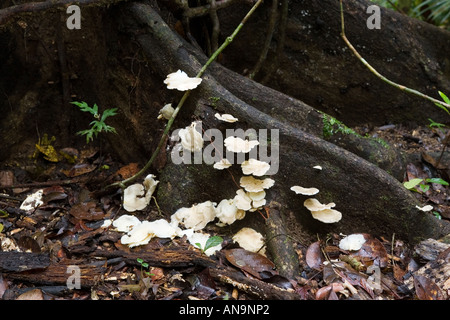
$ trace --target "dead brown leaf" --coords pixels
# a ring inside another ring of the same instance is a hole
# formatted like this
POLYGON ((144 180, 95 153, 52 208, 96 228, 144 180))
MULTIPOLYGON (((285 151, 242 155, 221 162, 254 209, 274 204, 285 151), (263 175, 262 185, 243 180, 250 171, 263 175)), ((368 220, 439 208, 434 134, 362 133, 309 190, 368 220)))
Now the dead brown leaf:
POLYGON ((443 294, 440 289, 436 284, 435 282, 428 278, 424 276, 418 275, 414 275, 414 285, 417 297, 421 300, 443 300, 444 298, 443 294))
POLYGON ((44 300, 43 294, 41 290, 39 289, 34 289, 27 291, 16 298, 16 300, 44 300))
POLYGON ((95 221, 100 220, 104 218, 105 214, 101 209, 97 208, 96 203, 94 202, 84 202, 73 205, 69 211, 71 215, 78 220, 82 220, 95 221))
POLYGON ((320 270, 325 259, 321 250, 320 245, 320 241, 316 241, 309 246, 306 252, 306 262, 309 267, 313 269, 320 270))
POLYGON ((131 177, 136 174, 139 170, 138 165, 138 163, 131 163, 127 165, 120 168, 116 173, 116 174, 121 176, 123 180, 124 179, 127 179, 131 177))
POLYGON ((383 245, 380 241, 369 234, 363 234, 366 240, 366 241, 362 246, 357 252, 352 254, 354 256, 358 256, 361 262, 367 266, 369 266, 373 264, 382 268, 387 267, 389 261, 387 251, 383 245))
POLYGON ((274 275, 278 273, 274 270, 275 266, 274 263, 264 256, 260 254, 256 253, 240 248, 233 249, 223 250, 226 258, 231 264, 235 266, 256 278, 261 279, 260 273, 268 272, 274 275))

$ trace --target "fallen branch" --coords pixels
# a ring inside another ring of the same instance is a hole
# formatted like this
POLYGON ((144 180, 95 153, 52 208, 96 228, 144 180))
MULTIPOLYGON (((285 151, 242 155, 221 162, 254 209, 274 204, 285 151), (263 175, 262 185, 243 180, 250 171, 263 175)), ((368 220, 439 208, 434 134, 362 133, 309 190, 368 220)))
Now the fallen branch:
POLYGON ((53 1, 37 2, 31 2, 8 7, 4 9, 0 10, 0 25, 7 23, 9 19, 18 14, 24 13, 45 11, 46 10, 53 8, 61 7, 67 5, 88 5, 92 4, 101 6, 102 5, 108 5, 126 1, 129 0, 79 0, 75 1, 71 0, 51 0, 53 1))
POLYGON ((281 213, 281 205, 273 200, 269 205, 269 216, 266 220, 266 232, 267 240, 266 244, 279 273, 286 278, 294 278, 300 274, 299 262, 298 257, 294 249, 290 238, 285 228, 285 223, 283 220, 281 213))

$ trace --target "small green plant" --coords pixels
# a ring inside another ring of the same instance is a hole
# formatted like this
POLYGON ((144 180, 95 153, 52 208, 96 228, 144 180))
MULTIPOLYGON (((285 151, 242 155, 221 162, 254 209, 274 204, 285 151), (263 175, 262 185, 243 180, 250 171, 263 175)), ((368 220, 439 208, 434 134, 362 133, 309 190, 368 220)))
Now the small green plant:
POLYGON ((433 119, 429 118, 428 119, 430 123, 428 126, 428 127, 432 129, 432 128, 436 128, 442 132, 443 130, 444 132, 443 128, 447 127, 446 126, 445 124, 439 123, 434 121, 433 119))
POLYGON ((343 134, 352 134, 361 137, 361 136, 352 129, 348 127, 340 121, 333 117, 322 112, 321 112, 323 116, 323 135, 325 139, 329 138, 335 134, 339 132, 343 134))
POLYGON ((116 115, 117 108, 106 109, 102 114, 99 113, 97 103, 92 108, 85 102, 70 102, 79 107, 82 112, 88 112, 92 114, 96 120, 94 120, 90 123, 91 129, 83 130, 76 133, 79 135, 86 135, 86 144, 93 140, 94 136, 97 137, 98 133, 103 132, 101 131, 117 133, 114 127, 108 125, 104 122, 108 117, 116 115))
MULTIPOLYGON (((447 97, 443 92, 439 91, 438 92, 439 94, 443 100, 446 104, 450 104, 450 98, 447 97)), ((443 105, 439 103, 435 103, 435 105, 447 112, 447 114, 449 114, 450 116, 450 110, 449 112, 448 108, 443 105)))
POLYGON ((195 245, 203 252, 201 253, 205 253, 205 251, 222 243, 224 239, 219 236, 213 236, 209 238, 208 239, 205 244, 204 248, 203 249, 200 243, 195 243, 195 245))
POLYGON ((153 276, 155 275, 147 271, 143 271, 142 269, 148 269, 149 267, 148 263, 144 262, 143 259, 139 258, 137 258, 137 262, 141 265, 141 273, 146 276, 148 277, 153 276))
POLYGON ((419 178, 415 178, 403 183, 403 184, 408 190, 417 191, 416 186, 419 186, 420 190, 424 193, 428 191, 430 187, 429 183, 435 183, 447 186, 450 184, 444 180, 440 178, 429 178, 425 179, 419 178))

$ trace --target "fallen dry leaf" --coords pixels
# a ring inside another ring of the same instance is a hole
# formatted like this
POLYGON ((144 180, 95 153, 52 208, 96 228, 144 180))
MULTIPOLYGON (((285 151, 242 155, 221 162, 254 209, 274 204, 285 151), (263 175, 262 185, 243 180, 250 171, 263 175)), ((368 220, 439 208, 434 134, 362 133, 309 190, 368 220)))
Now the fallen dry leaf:
POLYGON ((247 273, 259 279, 261 279, 260 273, 267 272, 272 273, 270 274, 274 275, 278 273, 274 270, 275 266, 272 261, 260 254, 256 253, 240 248, 233 249, 223 250, 225 254, 226 259, 233 265, 237 267, 247 273))
POLYGON ((309 246, 306 252, 306 262, 309 267, 313 269, 320 270, 325 259, 321 250, 320 245, 320 241, 316 241, 309 246))
POLYGON ((139 170, 138 163, 131 163, 127 165, 120 168, 116 173, 116 174, 121 176, 123 180, 124 179, 127 179, 131 177, 136 174, 139 170))
POLYGON ((16 298, 16 300, 44 300, 43 294, 41 290, 39 289, 34 289, 27 291, 16 298))
POLYGON ((94 221, 100 220, 104 218, 105 214, 101 209, 97 208, 96 203, 94 202, 84 202, 73 205, 70 210, 70 214, 75 218, 79 220, 83 220, 94 221))
POLYGON ((362 245, 361 249, 356 252, 351 254, 352 256, 356 256, 360 258, 360 260, 364 265, 369 266, 373 264, 382 268, 387 267, 389 260, 387 252, 383 245, 380 241, 369 234, 363 234, 366 240, 366 242, 362 245))
POLYGON ((418 275, 414 275, 414 285, 417 297, 421 300, 441 300, 445 299, 440 289, 436 284, 435 282, 428 278, 424 276, 418 275))

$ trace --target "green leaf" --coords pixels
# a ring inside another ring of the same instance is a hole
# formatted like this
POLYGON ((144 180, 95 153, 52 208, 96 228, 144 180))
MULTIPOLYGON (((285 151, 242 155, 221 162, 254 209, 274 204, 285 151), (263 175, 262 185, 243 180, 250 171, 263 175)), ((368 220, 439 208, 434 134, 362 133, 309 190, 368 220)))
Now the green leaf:
POLYGON ((444 101, 445 102, 448 104, 450 104, 450 98, 447 97, 443 92, 439 91, 438 92, 439 94, 444 101))
POLYGON ((5 218, 9 216, 8 212, 4 211, 5 210, 0 210, 0 218, 5 218))
POLYGON ((79 102, 73 101, 75 102, 70 102, 70 103, 75 105, 79 107, 81 111, 86 112, 88 112, 95 116, 96 115, 97 115, 98 108, 95 104, 94 107, 94 108, 89 107, 89 105, 85 102, 79 102))
POLYGON ((426 179, 426 182, 439 184, 447 186, 450 184, 444 180, 440 178, 428 178, 430 179, 426 179))
MULTIPOLYGON (((440 96, 441 96, 445 103, 450 104, 450 100, 443 92, 439 91, 438 92, 440 96)), ((446 106, 443 105, 438 103, 435 103, 436 105, 437 106, 445 111, 450 115, 450 113, 446 106)))
POLYGON ((208 250, 208 249, 216 246, 222 243, 223 241, 223 239, 219 236, 215 236, 208 238, 207 242, 206 240, 204 251, 208 250))
POLYGON ((404 186, 409 190, 413 189, 414 188, 420 183, 424 180, 423 179, 417 178, 416 179, 412 179, 408 181, 403 183, 404 186))
POLYGON ((100 121, 103 122, 108 118, 108 117, 113 116, 117 114, 117 108, 114 108, 110 109, 106 109, 103 113, 100 121))
POLYGON ((440 214, 438 214, 440 213, 436 211, 432 211, 433 215, 438 219, 441 220, 442 218, 440 214))
POLYGON ((430 187, 429 185, 420 184, 420 188, 424 193, 428 191, 430 187))

